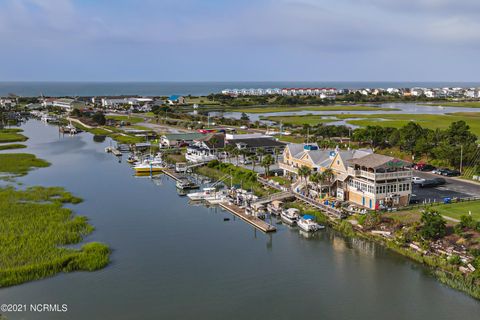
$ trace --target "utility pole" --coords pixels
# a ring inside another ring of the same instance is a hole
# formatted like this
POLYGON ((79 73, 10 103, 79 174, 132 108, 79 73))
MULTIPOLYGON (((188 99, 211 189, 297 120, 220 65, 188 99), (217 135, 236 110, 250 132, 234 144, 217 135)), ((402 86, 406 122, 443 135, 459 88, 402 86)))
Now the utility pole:
POLYGON ((463 145, 461 145, 460 160, 460 174, 462 174, 463 164, 463 145))

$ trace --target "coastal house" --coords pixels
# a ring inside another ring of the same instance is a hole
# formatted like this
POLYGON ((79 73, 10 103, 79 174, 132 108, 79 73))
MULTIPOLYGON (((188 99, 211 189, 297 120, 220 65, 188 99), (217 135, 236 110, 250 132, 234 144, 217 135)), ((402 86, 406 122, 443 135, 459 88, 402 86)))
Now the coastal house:
POLYGON ((4 109, 6 109, 11 108, 16 106, 16 99, 8 98, 0 98, 0 107, 4 109))
POLYGON ((259 149, 263 149, 267 153, 274 154, 275 150, 283 151, 286 144, 277 140, 274 137, 257 133, 252 134, 227 134, 225 137, 225 141, 226 145, 233 145, 240 150, 245 150, 251 153, 255 153, 259 149))
POLYGON ((225 146, 225 134, 212 133, 214 134, 207 134, 200 138, 195 140, 192 144, 187 147, 186 154, 185 156, 187 161, 195 163, 209 162, 210 161, 219 159, 220 155, 223 150, 225 146))
POLYGON ((182 96, 176 95, 172 95, 168 98, 167 102, 169 105, 173 105, 184 104, 186 103, 186 99, 182 96))
POLYGON ((76 106, 80 107, 85 105, 84 103, 68 98, 44 98, 42 102, 42 106, 45 107, 59 107, 64 109, 67 111, 71 111, 76 106))
POLYGON ((184 144, 192 144, 195 140, 199 140, 203 138, 206 134, 198 133, 176 133, 174 134, 166 134, 161 136, 160 141, 160 147, 175 147, 184 144))

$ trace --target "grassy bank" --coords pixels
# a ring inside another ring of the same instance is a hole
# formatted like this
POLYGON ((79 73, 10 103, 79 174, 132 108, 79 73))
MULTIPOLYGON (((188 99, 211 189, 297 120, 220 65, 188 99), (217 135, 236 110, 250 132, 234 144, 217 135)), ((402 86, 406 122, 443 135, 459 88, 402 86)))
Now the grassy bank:
POLYGON ((14 128, 12 129, 0 129, 0 143, 15 142, 17 142, 26 141, 28 138, 19 132, 21 132, 24 130, 14 128))
MULTIPOLYGON (((447 204, 427 205, 433 208, 440 214, 454 219, 460 220, 461 216, 469 215, 469 211, 473 219, 480 222, 480 200, 476 200, 474 201, 469 201, 459 202, 447 204)), ((420 220, 421 212, 424 208, 423 206, 412 209, 399 211, 394 213, 388 213, 388 215, 397 220, 403 222, 418 221, 420 220)))
POLYGON ((93 231, 93 227, 87 223, 87 218, 80 216, 74 216, 71 210, 63 207, 65 203, 77 203, 81 201, 61 188, 32 187, 25 190, 17 190, 11 188, 0 188, 0 218, 2 222, 0 226, 0 288, 51 276, 60 272, 69 272, 78 270, 91 271, 101 268, 108 264, 110 251, 107 246, 99 243, 89 243, 84 245, 79 249, 66 248, 65 246, 80 243, 85 236, 93 231))
POLYGON ((88 128, 80 124, 75 122, 74 126, 84 131, 91 133, 95 135, 102 135, 107 136, 120 143, 127 144, 133 144, 143 142, 146 140, 142 137, 139 137, 122 133, 122 131, 117 128, 111 127, 102 127, 88 128))
POLYGON ((427 104, 421 104, 419 105, 428 106, 438 106, 453 107, 457 107, 476 108, 480 108, 480 101, 467 101, 463 102, 443 102, 427 104))
POLYGON ((47 167, 50 165, 47 161, 40 159, 36 158, 36 156, 32 154, 20 153, 12 153, 10 154, 0 154, 0 173, 5 173, 17 175, 24 175, 28 173, 28 171, 34 168, 47 167))
POLYGON ((26 148, 26 145, 13 143, 14 144, 0 144, 0 151, 2 150, 6 150, 17 149, 26 148))
POLYGON ((263 113, 286 112, 309 111, 390 111, 399 110, 401 109, 370 106, 355 105, 349 106, 338 105, 340 106, 298 106, 294 107, 280 106, 270 106, 251 108, 244 108, 236 110, 231 110, 233 111, 251 113, 263 113))
POLYGON ((207 177, 217 180, 227 175, 231 176, 232 179, 229 177, 223 181, 226 185, 231 186, 231 184, 240 186, 244 189, 248 190, 252 190, 256 195, 260 196, 264 196, 274 192, 274 190, 268 190, 264 188, 262 184, 257 181, 257 177, 256 173, 250 170, 235 166, 233 164, 225 163, 220 163, 217 161, 212 161, 206 166, 195 168, 196 172, 207 177))
POLYGON ((106 116, 106 119, 111 119, 111 120, 128 122, 132 124, 143 122, 145 120, 141 117, 132 116, 114 115, 113 115, 106 116))

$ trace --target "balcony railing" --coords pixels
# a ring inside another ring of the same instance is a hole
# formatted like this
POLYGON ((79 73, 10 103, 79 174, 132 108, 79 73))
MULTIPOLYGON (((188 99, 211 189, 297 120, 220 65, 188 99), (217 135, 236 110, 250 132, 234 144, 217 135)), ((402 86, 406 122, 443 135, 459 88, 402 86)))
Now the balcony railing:
POLYGON ((286 170, 291 172, 298 173, 298 169, 288 164, 281 162, 279 162, 279 168, 282 169, 286 170))
POLYGON ((412 176, 412 172, 410 171, 399 171, 395 172, 379 173, 375 173, 369 172, 362 170, 355 170, 351 168, 349 168, 347 172, 355 177, 361 177, 376 181, 377 180, 401 179, 406 178, 411 178, 412 176))

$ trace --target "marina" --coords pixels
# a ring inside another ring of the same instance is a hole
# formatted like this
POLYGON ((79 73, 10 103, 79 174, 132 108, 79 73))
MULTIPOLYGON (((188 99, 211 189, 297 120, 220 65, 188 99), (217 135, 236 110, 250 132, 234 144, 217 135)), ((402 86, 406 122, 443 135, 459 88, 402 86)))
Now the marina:
POLYGON ((276 231, 276 227, 265 222, 265 221, 255 217, 251 215, 246 215, 245 210, 233 204, 225 203, 220 203, 220 207, 228 211, 236 216, 240 218, 244 221, 252 225, 256 228, 263 232, 267 233, 276 231))
MULTIPOLYGON (((81 195, 84 201, 75 208, 76 212, 86 214, 97 229, 88 239, 108 243, 113 247, 112 264, 103 270, 92 273, 84 272, 61 275, 42 281, 38 281, 0 290, 0 300, 7 302, 23 301, 27 303, 35 303, 40 295, 48 302, 60 301, 70 305, 69 319, 78 320, 102 314, 120 319, 191 318, 198 315, 199 310, 192 310, 191 305, 199 305, 202 316, 214 318, 219 316, 237 320, 248 318, 253 312, 260 317, 270 317, 308 319, 315 312, 324 319, 370 319, 373 312, 379 317, 391 317, 391 301, 396 300, 395 307, 410 311, 412 301, 415 301, 415 310, 406 314, 412 319, 475 319, 480 310, 476 300, 441 284, 428 274, 427 269, 370 241, 345 237, 328 228, 320 232, 305 232, 297 227, 290 227, 281 223, 272 223, 277 232, 264 232, 250 222, 262 225, 268 222, 247 217, 239 206, 230 206, 227 201, 219 207, 193 206, 183 197, 179 197, 175 183, 180 174, 170 169, 152 179, 132 179, 132 166, 126 162, 120 163, 104 151, 112 142, 107 138, 103 143, 95 142, 91 134, 83 133, 72 136, 59 136, 57 127, 43 124, 39 121, 28 121, 22 127, 30 138, 27 142, 27 150, 52 163, 51 167, 34 171, 18 180, 26 186, 42 184, 66 186, 73 194, 81 195), (277 304, 274 310, 251 302, 262 300, 266 295, 277 302, 297 297, 295 309, 287 304, 277 304), (251 309, 232 312, 240 304, 249 304, 251 309), (68 159, 69 167, 57 166, 68 159), (195 273, 191 267, 192 261, 196 262, 195 273), (371 297, 375 297, 376 305, 371 305, 371 297), (338 299, 350 303, 337 304, 338 299), (139 311, 145 305, 150 306, 139 311)), ((64 319, 63 314, 35 314, 35 319, 64 319)), ((9 320, 21 319, 20 314, 9 314, 9 320)), ((270 208, 283 206, 272 199, 270 208)))

